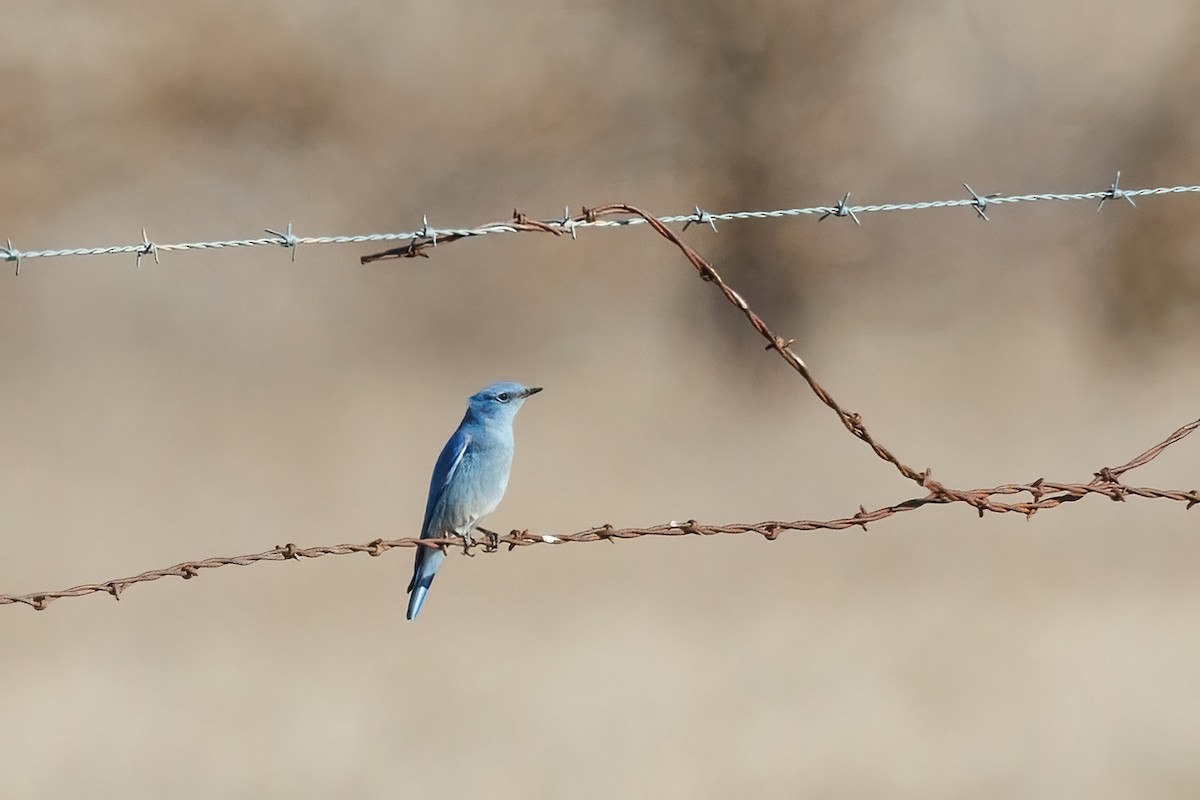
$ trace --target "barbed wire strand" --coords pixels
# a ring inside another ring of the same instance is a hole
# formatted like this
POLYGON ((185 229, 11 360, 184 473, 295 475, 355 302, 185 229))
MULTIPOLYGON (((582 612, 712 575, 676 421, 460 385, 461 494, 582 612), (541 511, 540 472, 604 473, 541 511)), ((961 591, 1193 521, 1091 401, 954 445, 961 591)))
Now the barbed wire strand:
POLYGON ((607 524, 565 534, 533 534, 526 530, 513 530, 504 535, 490 534, 486 540, 400 538, 391 540, 377 539, 366 543, 303 547, 290 543, 261 552, 231 557, 213 557, 143 572, 136 575, 57 590, 15 595, 0 595, 0 605, 20 604, 42 611, 54 600, 98 593, 108 594, 118 600, 128 586, 173 577, 191 579, 205 570, 234 565, 245 566, 259 562, 295 560, 362 553, 377 557, 392 549, 420 547, 462 547, 465 552, 495 552, 501 544, 509 550, 530 545, 580 543, 633 538, 757 534, 771 541, 787 531, 866 529, 868 524, 933 504, 950 504, 962 499, 978 509, 981 517, 985 511, 1022 514, 1028 518, 1040 510, 1056 507, 1096 493, 1121 502, 1129 496, 1184 502, 1188 509, 1200 502, 1200 491, 1168 490, 1124 485, 1115 477, 1154 459, 1167 448, 1200 427, 1199 418, 1175 431, 1170 437, 1121 467, 1100 469, 1088 484, 1051 482, 1039 479, 1026 484, 1011 484, 965 491, 945 490, 869 511, 862 507, 852 516, 828 520, 770 520, 752 523, 706 524, 691 520, 647 527, 618 528, 607 524), (993 497, 1028 493, 1032 500, 1010 503, 995 501, 993 497))
MULTIPOLYGON (((516 529, 505 535, 489 532, 483 550, 494 553, 502 543, 510 549, 520 546, 663 536, 757 533, 772 540, 782 532, 823 529, 836 530, 858 527, 931 504, 966 503, 980 514, 1017 512, 1031 518, 1038 510, 1053 508, 1097 493, 1119 502, 1131 496, 1184 502, 1188 509, 1200 502, 1200 491, 1128 486, 1119 480, 1124 473, 1150 462, 1200 427, 1200 418, 1182 426, 1163 440, 1119 467, 1099 469, 1088 484, 1048 482, 1040 478, 1030 483, 1000 485, 989 489, 953 489, 933 480, 931 470, 919 471, 907 465, 870 434, 859 414, 845 410, 811 373, 803 360, 791 349, 795 341, 778 336, 721 277, 715 267, 668 228, 662 219, 631 205, 617 204, 585 209, 578 215, 580 223, 592 224, 608 218, 639 219, 678 248, 706 282, 713 283, 767 341, 767 350, 775 350, 804 380, 821 402, 836 413, 845 428, 903 476, 926 490, 925 496, 869 511, 862 507, 852 516, 826 521, 771 521, 708 526, 693 520, 643 528, 615 528, 608 524, 571 534, 539 535, 516 529), (1028 492, 1030 501, 1004 502, 993 498, 1028 492)), ((23 604, 42 611, 55 599, 105 592, 117 599, 128 586, 169 577, 193 578, 203 570, 227 566, 365 552, 375 557, 396 547, 448 547, 459 544, 468 555, 481 544, 473 540, 404 538, 392 540, 377 539, 365 544, 347 544, 301 548, 291 543, 259 553, 186 562, 128 577, 59 590, 18 595, 0 595, 0 604, 23 604)), ((363 261, 428 255, 436 240, 431 235, 423 242, 363 257, 363 261)), ((514 211, 514 229, 562 234, 561 230, 514 211)), ((465 237, 444 237, 444 243, 465 237)))
MULTIPOLYGON (((14 263, 18 276, 23 264, 36 259, 104 256, 111 255, 134 255, 139 268, 144 257, 153 257, 158 264, 162 253, 189 251, 207 252, 228 249, 276 246, 290 249, 293 262, 300 245, 348 245, 408 241, 409 245, 396 251, 421 250, 461 238, 538 230, 575 236, 581 228, 621 228, 645 224, 649 221, 640 217, 589 220, 565 212, 563 218, 539 220, 524 218, 472 227, 446 228, 431 227, 425 217, 421 229, 406 232, 347 235, 298 236, 291 222, 282 230, 266 228, 268 236, 236 239, 162 244, 151 241, 143 227, 141 242, 123 245, 32 250, 19 250, 9 238, 0 248, 0 259, 14 263)), ((971 207, 981 219, 988 220, 987 209, 1004 204, 1050 202, 1097 201, 1099 211, 1108 200, 1124 200, 1134 205, 1134 198, 1200 193, 1200 184, 1122 190, 1119 170, 1115 180, 1104 190, 1071 193, 979 194, 964 183, 970 197, 930 201, 851 205, 848 192, 834 205, 755 211, 707 212, 697 206, 692 213, 671 215, 657 218, 662 224, 709 225, 716 229, 716 222, 791 218, 803 216, 850 217, 856 224, 864 214, 971 207)), ((395 256, 393 250, 363 258, 363 263, 395 256)))

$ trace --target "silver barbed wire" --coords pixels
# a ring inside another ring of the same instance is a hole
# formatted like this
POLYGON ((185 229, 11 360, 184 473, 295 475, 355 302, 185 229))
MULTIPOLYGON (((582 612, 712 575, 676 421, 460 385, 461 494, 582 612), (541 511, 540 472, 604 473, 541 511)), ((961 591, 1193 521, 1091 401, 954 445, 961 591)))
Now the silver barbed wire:
MULTIPOLYGON (((556 219, 495 222, 475 227, 433 228, 424 215, 421 228, 405 232, 352 235, 298 236, 290 221, 283 231, 265 227, 266 237, 163 244, 151 241, 143 230, 142 241, 126 245, 33 250, 18 250, 9 238, 0 248, 0 259, 15 263, 18 276, 23 265, 35 259, 133 254, 140 268, 142 257, 151 256, 158 264, 160 254, 181 251, 206 251, 239 248, 276 246, 290 249, 293 262, 299 245, 338 245, 394 242, 437 243, 439 239, 459 238, 526 231, 531 226, 575 236, 580 228, 620 228, 646 224, 646 220, 636 216, 623 219, 589 219, 587 213, 573 216, 565 208, 563 217, 556 219)), ((708 225, 716 232, 718 221, 766 220, 813 216, 823 219, 830 217, 847 217, 861 225, 860 215, 879 213, 969 207, 982 221, 990 221, 987 211, 1006 204, 1049 202, 1098 201, 1097 210, 1102 210, 1106 201, 1122 199, 1135 206, 1134 198, 1200 193, 1200 184, 1123 190, 1119 185, 1121 172, 1117 171, 1116 178, 1103 190, 1069 193, 991 194, 981 195, 964 183, 970 197, 930 201, 851 205, 849 191, 833 205, 755 211, 707 212, 697 205, 692 213, 658 217, 663 224, 708 225)))

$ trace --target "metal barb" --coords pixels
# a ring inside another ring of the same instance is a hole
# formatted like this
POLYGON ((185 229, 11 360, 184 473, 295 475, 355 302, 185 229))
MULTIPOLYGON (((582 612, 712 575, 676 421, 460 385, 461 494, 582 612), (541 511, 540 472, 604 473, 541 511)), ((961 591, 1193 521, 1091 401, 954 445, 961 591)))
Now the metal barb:
POLYGON ((571 215, 569 210, 569 206, 564 206, 564 212, 561 220, 556 221, 557 226, 568 229, 573 240, 577 240, 577 223, 571 215))
POLYGON ((136 268, 140 269, 142 258, 147 255, 152 255, 156 264, 160 264, 157 245, 149 240, 147 234, 146 230, 143 226, 142 232, 143 236, 142 246, 136 251, 136 268))
POLYGON ((697 205, 694 210, 694 217, 686 221, 682 230, 685 231, 693 224, 701 225, 708 224, 714 232, 718 232, 715 220, 712 215, 702 209, 697 205))
POLYGON ((280 232, 270 228, 264 228, 265 232, 280 238, 279 245, 291 249, 291 261, 295 264, 297 249, 300 242, 298 238, 294 233, 293 223, 289 221, 284 232, 280 232))
POLYGON ((15 261, 15 275, 19 276, 21 271, 22 253, 13 246, 11 239, 6 239, 6 246, 2 249, 5 260, 11 261, 15 261))
POLYGON ((423 215, 422 219, 423 223, 419 238, 428 238, 435 248, 437 245, 437 235, 435 229, 431 229, 428 223, 427 215, 423 215))
POLYGON ((822 221, 829 216, 842 217, 848 216, 852 218, 856 225, 862 225, 859 219, 848 203, 851 195, 848 191, 841 200, 831 209, 827 211, 820 217, 818 221, 822 221))
POLYGON ((972 207, 980 218, 986 221, 991 221, 985 212, 990 200, 1001 196, 1001 193, 994 193, 983 196, 981 196, 968 184, 964 182, 963 185, 973 198, 972 207))
POLYGON ((1121 172, 1117 170, 1115 179, 1107 190, 1106 194, 1100 199, 1097 210, 1098 212, 1102 209, 1105 202, 1111 199, 1124 199, 1132 206, 1137 207, 1133 199, 1119 187, 1119 183, 1121 172))

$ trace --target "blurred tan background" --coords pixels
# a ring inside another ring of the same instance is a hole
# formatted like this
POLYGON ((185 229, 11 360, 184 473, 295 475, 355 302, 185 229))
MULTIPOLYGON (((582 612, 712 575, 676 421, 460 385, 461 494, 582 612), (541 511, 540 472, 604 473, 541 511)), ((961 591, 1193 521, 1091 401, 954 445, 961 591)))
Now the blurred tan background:
MULTIPOLYGON (((978 519, 966 508, 930 508, 859 531, 550 547, 447 562, 418 624, 402 619, 411 552, 232 568, 134 587, 119 604, 103 596, 0 609, 0 797, 965 798, 1192 798, 1200 794, 1200 542, 1195 514, 1174 503, 1093 499, 1036 516, 978 519)), ((303 236, 454 226, 622 200, 663 213, 828 204, 848 190, 859 203, 960 197, 962 180, 984 193, 1101 190, 1120 167, 1125 188, 1196 183, 1200 133, 1200 12, 1190 0, 1156 2, 566 3, 210 2, 179 4, 8 1, 0 59, 0 235, 24 250, 117 243, 247 237, 292 221, 303 236)), ((473 390, 500 378, 546 386, 519 416, 514 479, 491 527, 565 533, 589 526, 837 517, 911 497, 915 491, 855 441, 676 252, 644 229, 464 241, 423 260, 357 265, 370 246, 256 250, 164 255, 161 266, 124 257, 28 261, 19 278, 0 275, 0 591, 19 593, 108 579, 194 558, 417 534, 431 464, 473 390)), ((730 223, 686 235, 801 354, 831 391, 907 461, 960 488, 1038 478, 1086 482, 1097 467, 1119 464, 1199 414, 1200 197, 1110 203, 1004 206, 985 225, 967 209, 828 220, 730 223)), ((1200 484, 1200 441, 1188 440, 1129 478, 1135 484, 1188 489, 1200 484)))

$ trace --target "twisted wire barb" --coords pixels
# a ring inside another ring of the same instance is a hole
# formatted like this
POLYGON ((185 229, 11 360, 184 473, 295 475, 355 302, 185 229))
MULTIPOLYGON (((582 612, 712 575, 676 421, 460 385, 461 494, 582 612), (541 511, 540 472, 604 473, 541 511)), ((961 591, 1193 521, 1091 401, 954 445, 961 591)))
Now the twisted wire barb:
MULTIPOLYGON (((0 260, 15 262, 18 275, 22 264, 34 259, 118 255, 134 255, 140 263, 142 257, 180 251, 200 251, 275 246, 291 249, 293 261, 299 245, 333 245, 408 242, 422 251, 437 244, 467 237, 541 230, 576 235, 580 228, 618 228, 645 224, 649 221, 640 217, 588 220, 579 215, 564 214, 560 219, 533 220, 525 217, 473 227, 439 228, 429 226, 427 218, 420 229, 408 232, 322 236, 298 236, 290 222, 284 231, 265 229, 269 236, 239 239, 163 244, 151 241, 143 230, 143 241, 125 245, 20 251, 9 239, 0 248, 0 260)), ((971 207, 983 220, 988 220, 985 209, 997 205, 1039 202, 1099 201, 1099 209, 1108 200, 1123 199, 1133 204, 1133 198, 1142 197, 1200 193, 1200 184, 1121 190, 1118 171, 1116 180, 1105 190, 1069 193, 1034 193, 1014 195, 979 195, 967 186, 970 197, 931 201, 849 205, 849 192, 834 205, 757 211, 708 212, 697 207, 693 213, 670 215, 656 218, 662 224, 705 224, 715 228, 718 221, 760 220, 812 216, 822 219, 831 216, 849 216, 857 223, 861 214, 971 207)), ((391 251, 363 258, 363 263, 393 256, 391 251)))
MULTIPOLYGON (((561 234, 580 225, 631 224, 638 219, 678 248, 704 281, 713 283, 779 355, 802 378, 820 401, 836 413, 843 426, 907 479, 926 489, 926 495, 869 511, 862 506, 851 516, 825 521, 804 520, 710 525, 691 520, 643 528, 615 528, 608 524, 569 534, 537 535, 521 529, 502 535, 489 532, 485 544, 474 540, 406 538, 303 548, 291 543, 262 552, 239 556, 209 558, 92 584, 83 584, 66 589, 17 595, 0 595, 0 605, 25 605, 41 611, 56 599, 104 592, 119 600, 122 592, 131 585, 169 577, 194 578, 203 570, 235 565, 244 566, 263 561, 279 561, 358 553, 378 556, 394 548, 462 546, 467 555, 482 547, 485 552, 496 552, 503 543, 510 549, 537 544, 561 544, 646 537, 756 533, 772 540, 784 531, 841 530, 861 526, 933 504, 964 503, 976 509, 981 518, 985 513, 1019 513, 1030 519, 1037 511, 1056 507, 1097 493, 1117 502, 1131 496, 1149 499, 1164 499, 1185 503, 1187 510, 1200 502, 1200 491, 1128 486, 1120 481, 1122 475, 1150 462, 1200 427, 1200 418, 1188 423, 1121 466, 1100 468, 1088 484, 1049 482, 1041 478, 1028 483, 1006 484, 986 489, 953 489, 932 479, 930 470, 919 471, 907 465, 868 432, 860 414, 845 410, 819 382, 792 348, 794 341, 781 338, 752 310, 741 295, 723 280, 713 265, 666 227, 669 218, 657 218, 632 205, 614 204, 590 209, 585 207, 579 215, 551 223, 531 220, 514 210, 512 230, 561 234), (1010 502, 995 498, 1027 493, 1031 500, 1010 502)), ((474 234, 432 232, 427 225, 421 239, 403 247, 364 257, 363 261, 428 255, 427 249, 474 234)), ((971 190, 974 199, 968 202, 986 219, 981 206, 996 198, 981 198, 971 190)), ((1126 196, 1118 187, 1119 176, 1105 196, 1108 200, 1126 196)), ((698 209, 692 222, 711 224, 710 216, 698 209)), ((296 239, 290 226, 283 238, 296 239)), ((142 255, 154 252, 146 241, 142 255)), ((844 216, 851 214, 843 199, 844 216)))

